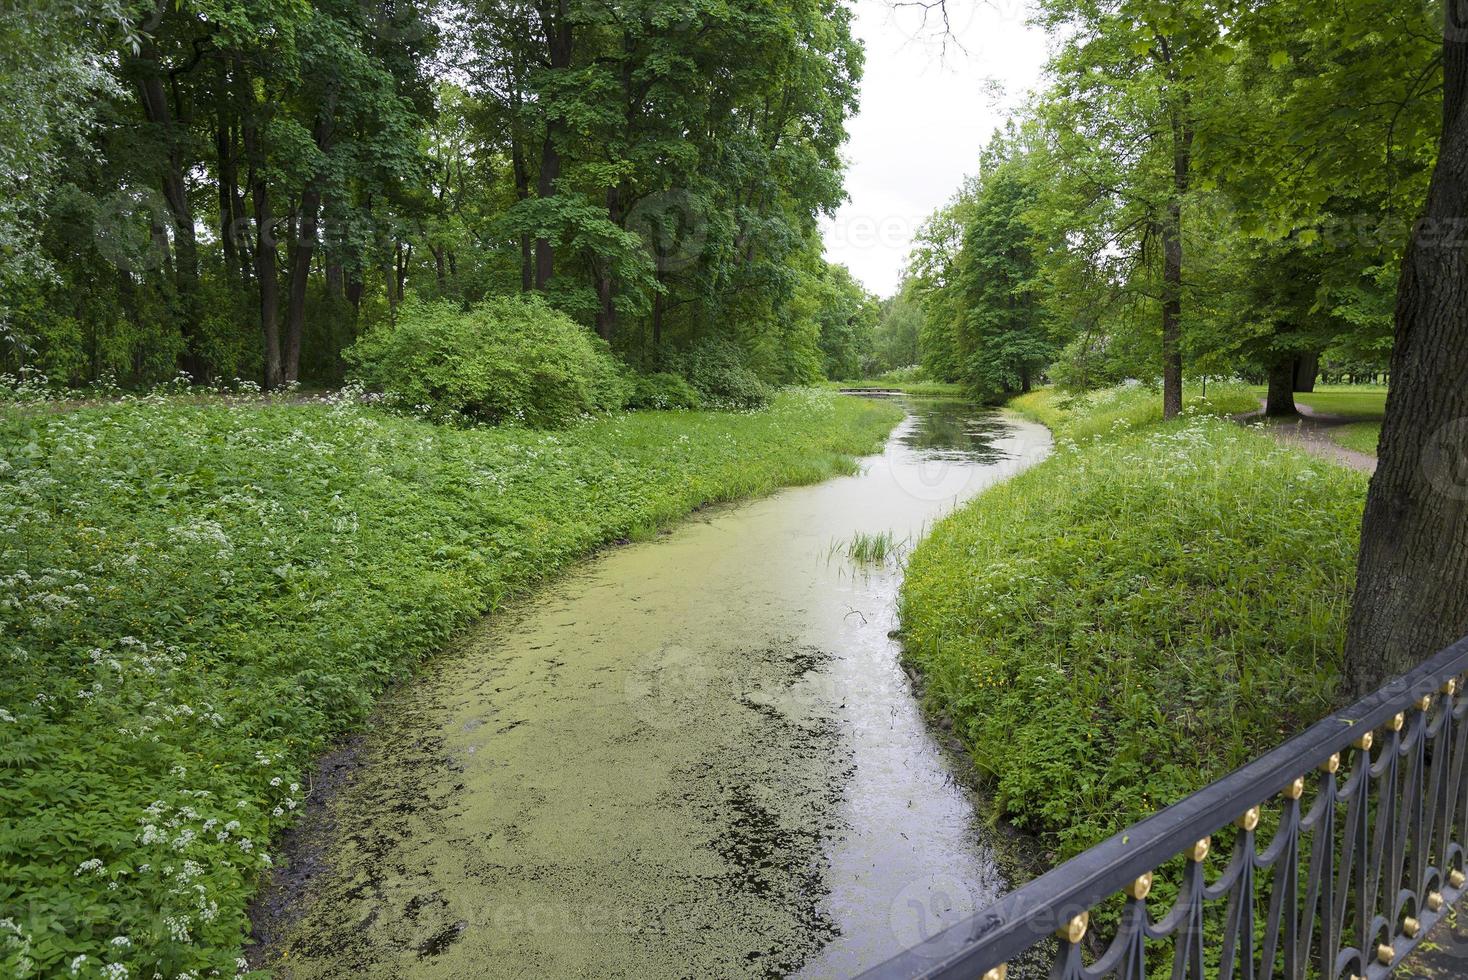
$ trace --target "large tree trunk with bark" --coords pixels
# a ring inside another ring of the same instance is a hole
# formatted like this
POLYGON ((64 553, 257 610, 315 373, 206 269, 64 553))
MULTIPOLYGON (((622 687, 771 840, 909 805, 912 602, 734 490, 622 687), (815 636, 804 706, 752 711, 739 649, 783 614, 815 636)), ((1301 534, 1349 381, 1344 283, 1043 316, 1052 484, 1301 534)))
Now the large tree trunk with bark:
POLYGON ((1302 393, 1314 392, 1320 369, 1320 353, 1306 353, 1299 356, 1296 361, 1294 371, 1294 391, 1302 393))
POLYGON ((1278 355, 1269 372, 1265 414, 1271 417, 1290 417, 1299 415, 1294 398, 1296 375, 1296 360, 1292 354, 1278 355))
POLYGON ((1165 420, 1175 418, 1181 413, 1183 405, 1181 337, 1183 248, 1181 237, 1181 205, 1174 204, 1169 206, 1169 213, 1162 232, 1164 265, 1162 319, 1163 391, 1165 420))
POLYGON ((1348 693, 1367 693, 1468 633, 1468 383, 1468 254, 1464 232, 1468 224, 1468 28, 1463 11, 1451 2, 1444 46, 1444 127, 1424 218, 1415 228, 1404 259, 1396 311, 1396 334, 1389 395, 1376 473, 1366 502, 1356 590, 1349 627, 1345 663, 1348 693))

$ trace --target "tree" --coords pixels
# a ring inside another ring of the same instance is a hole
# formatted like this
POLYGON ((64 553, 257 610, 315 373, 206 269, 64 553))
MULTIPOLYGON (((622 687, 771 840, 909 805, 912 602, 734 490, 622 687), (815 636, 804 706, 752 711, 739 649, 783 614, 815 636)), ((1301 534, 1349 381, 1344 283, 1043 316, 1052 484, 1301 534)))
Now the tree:
POLYGON ((1392 359, 1392 380, 1379 452, 1379 466, 1369 492, 1363 522, 1357 589, 1353 600, 1345 658, 1347 684, 1357 693, 1369 691, 1468 633, 1468 409, 1468 253, 1464 247, 1468 218, 1468 8, 1449 3, 1442 32, 1443 114, 1438 156, 1423 214, 1412 235, 1403 264, 1396 310, 1396 341, 1392 359))
POLYGON ((1083 206, 1108 227, 1105 248, 1128 248, 1139 267, 1150 258, 1149 247, 1156 242, 1161 253, 1156 300, 1160 314, 1161 370, 1165 418, 1176 417, 1182 406, 1185 291, 1184 218, 1195 177, 1194 155, 1200 128, 1229 44, 1222 31, 1232 5, 1231 0, 1041 0, 1041 21, 1066 40, 1051 66, 1057 83, 1046 95, 1042 112, 1057 141, 1057 157, 1071 179, 1086 189, 1083 206))

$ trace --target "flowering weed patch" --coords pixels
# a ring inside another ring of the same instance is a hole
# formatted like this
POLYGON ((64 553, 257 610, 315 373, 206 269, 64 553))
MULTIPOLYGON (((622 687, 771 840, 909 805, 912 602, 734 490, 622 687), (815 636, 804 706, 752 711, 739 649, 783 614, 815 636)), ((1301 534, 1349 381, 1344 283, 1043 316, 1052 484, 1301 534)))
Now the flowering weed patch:
POLYGON ((925 673, 933 703, 951 715, 980 769, 991 777, 1001 813, 1069 857, 1214 780, 1332 708, 1366 486, 1365 477, 1282 447, 1264 435, 1215 419, 1198 417, 1171 425, 1146 426, 1077 444, 1062 438, 1055 458, 984 494, 945 522, 911 556, 900 603, 907 656, 925 673))
POLYGON ((365 718, 376 694, 471 619, 602 544, 645 533, 705 502, 754 494, 850 469, 851 455, 874 450, 901 414, 891 405, 791 390, 762 411, 728 414, 680 412, 612 416, 556 432, 448 429, 350 404, 202 405, 151 402, 67 412, 0 412, 0 972, 7 976, 191 977, 234 974, 247 926, 244 909, 259 874, 270 866, 269 841, 303 803, 303 768, 331 737, 365 718))

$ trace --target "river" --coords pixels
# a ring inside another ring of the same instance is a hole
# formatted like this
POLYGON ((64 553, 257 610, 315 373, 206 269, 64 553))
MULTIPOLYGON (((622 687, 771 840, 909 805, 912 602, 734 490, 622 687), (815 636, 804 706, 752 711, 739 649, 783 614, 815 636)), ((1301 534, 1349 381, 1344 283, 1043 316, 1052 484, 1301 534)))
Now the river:
POLYGON ((846 545, 856 532, 889 532, 908 546, 959 502, 1045 457, 1051 441, 1041 426, 956 403, 915 401, 882 455, 865 459, 860 473, 741 504, 708 508, 655 540, 607 551, 518 607, 471 631, 377 712, 349 778, 300 832, 297 859, 313 872, 269 954, 282 976, 545 977, 850 976, 982 906, 1003 888, 969 790, 920 713, 893 639, 901 562, 862 567, 847 560, 846 545))

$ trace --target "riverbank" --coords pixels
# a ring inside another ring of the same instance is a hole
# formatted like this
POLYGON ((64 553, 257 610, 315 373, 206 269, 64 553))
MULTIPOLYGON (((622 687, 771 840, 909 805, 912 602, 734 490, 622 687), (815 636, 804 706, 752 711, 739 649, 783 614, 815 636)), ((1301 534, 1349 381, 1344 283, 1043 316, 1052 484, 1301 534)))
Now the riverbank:
POLYGON ((0 723, 5 735, 0 773, 0 965, 17 975, 44 975, 117 963, 140 975, 232 972, 248 928, 244 908, 269 860, 269 843, 307 797, 302 772, 333 736, 362 722, 378 693, 467 624, 600 546, 645 536, 706 503, 755 495, 853 470, 855 456, 875 450, 902 414, 893 406, 809 391, 785 392, 766 410, 738 413, 667 412, 612 416, 559 432, 444 429, 354 405, 204 406, 149 403, 0 418, 0 576, 8 593, 0 605, 0 723))
POLYGON ((1366 480, 1205 412, 1233 413, 1236 392, 1218 392, 1179 423, 1154 423, 1154 393, 1124 389, 1074 403, 1046 391, 1017 400, 1013 407, 1053 426, 1060 448, 1053 459, 985 494, 944 522, 912 556, 900 603, 906 657, 923 674, 932 707, 948 715, 994 792, 999 817, 1037 835, 1058 862, 1206 784, 1332 707, 1366 480))

